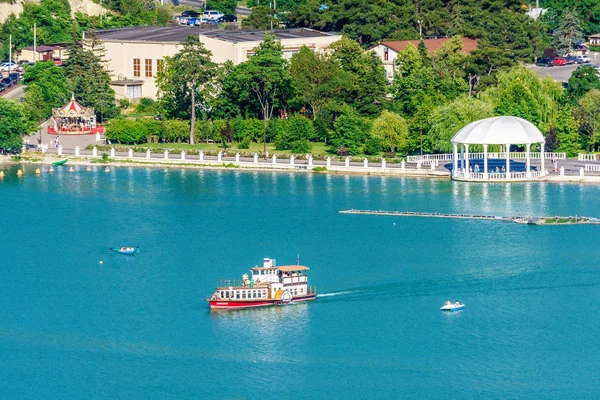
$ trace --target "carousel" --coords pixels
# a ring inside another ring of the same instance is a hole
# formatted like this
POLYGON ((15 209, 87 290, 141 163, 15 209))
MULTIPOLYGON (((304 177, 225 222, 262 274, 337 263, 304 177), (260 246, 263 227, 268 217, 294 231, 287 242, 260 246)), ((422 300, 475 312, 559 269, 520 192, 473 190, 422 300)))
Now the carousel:
POLYGON ((53 125, 48 127, 48 134, 95 134, 104 132, 104 127, 96 125, 96 117, 93 107, 85 108, 75 101, 73 95, 70 101, 66 106, 59 108, 52 109, 52 119, 53 125))

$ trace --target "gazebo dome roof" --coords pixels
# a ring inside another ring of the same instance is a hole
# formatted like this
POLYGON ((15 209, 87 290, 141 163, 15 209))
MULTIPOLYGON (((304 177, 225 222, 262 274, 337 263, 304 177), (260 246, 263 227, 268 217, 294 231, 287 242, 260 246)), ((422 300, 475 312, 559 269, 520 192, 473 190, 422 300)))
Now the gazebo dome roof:
POLYGON ((545 141, 543 136, 539 129, 528 121, 518 117, 510 116, 499 116, 476 121, 467 125, 457 132, 451 141, 452 143, 473 144, 522 144, 541 143, 545 141))

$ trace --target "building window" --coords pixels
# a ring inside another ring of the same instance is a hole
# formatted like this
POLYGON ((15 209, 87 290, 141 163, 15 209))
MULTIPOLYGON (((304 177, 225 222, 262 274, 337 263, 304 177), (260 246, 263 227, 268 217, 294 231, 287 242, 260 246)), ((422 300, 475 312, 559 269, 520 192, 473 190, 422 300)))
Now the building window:
POLYGON ((150 59, 145 59, 145 77, 152 77, 152 60, 150 59))
POLYGON ((136 59, 138 58, 134 59, 133 60, 133 76, 136 77, 140 77, 140 59, 136 59))
POLYGON ((163 59, 157 59, 157 73, 159 73, 163 71, 163 67, 164 61, 163 59))
POLYGON ((141 98, 142 96, 142 86, 134 85, 136 86, 127 86, 127 96, 132 99, 141 98))
POLYGON ((387 48, 384 51, 384 61, 388 61, 389 59, 389 52, 387 48))

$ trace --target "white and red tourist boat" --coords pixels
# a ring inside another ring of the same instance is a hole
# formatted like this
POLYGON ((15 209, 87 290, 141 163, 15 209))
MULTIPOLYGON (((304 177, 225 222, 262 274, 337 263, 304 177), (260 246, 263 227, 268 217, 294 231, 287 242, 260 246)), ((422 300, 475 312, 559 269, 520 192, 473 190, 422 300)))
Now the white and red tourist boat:
POLYGON ((265 258, 262 267, 256 266, 250 269, 251 275, 243 274, 241 281, 225 280, 219 282, 211 298, 206 299, 209 303, 211 309, 234 309, 252 307, 259 307, 314 300, 316 296, 316 290, 308 285, 308 279, 307 272, 310 268, 300 265, 290 265, 277 267, 274 259, 265 258))

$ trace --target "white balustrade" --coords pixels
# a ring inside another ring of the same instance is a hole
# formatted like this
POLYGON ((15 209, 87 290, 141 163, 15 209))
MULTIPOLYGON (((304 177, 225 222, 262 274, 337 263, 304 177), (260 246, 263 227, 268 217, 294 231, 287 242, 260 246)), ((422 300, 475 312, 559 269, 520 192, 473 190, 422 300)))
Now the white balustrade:
POLYGON ((80 155, 80 148, 81 147, 77 146, 75 148, 75 157, 79 157, 80 155))
POLYGON ((313 158, 311 154, 308 159, 308 167, 311 168, 312 168, 313 164, 313 158))
POLYGON ((272 158, 272 163, 273 165, 277 164, 277 156, 275 153, 272 158))
POLYGON ((597 159, 597 155, 595 154, 589 154, 579 153, 578 156, 578 161, 594 161, 597 159))
POLYGON ((560 169, 560 176, 564 176, 565 174, 565 170, 564 166, 561 166, 560 169))
POLYGON ((111 148, 110 153, 110 157, 113 158, 115 157, 115 149, 113 148, 111 148))
MULTIPOLYGON (((454 154, 448 153, 446 154, 431 154, 415 156, 407 156, 407 163, 426 163, 435 162, 438 166, 440 161, 452 161, 454 154)), ((566 153, 562 152, 556 153, 544 152, 544 159, 566 159, 566 153)), ((506 159, 506 152, 488 152, 488 159, 506 159)), ((526 152, 510 152, 510 159, 526 159, 526 152)), ((480 159, 484 158, 484 152, 471 153, 471 151, 468 156, 468 160, 480 159)), ((540 159, 542 153, 538 152, 530 152, 530 159, 540 159)), ((462 156, 459 152, 458 159, 462 161, 462 156)), ((588 160, 595 160, 595 158, 591 158, 588 160)))
POLYGON ((327 157, 326 163, 326 167, 329 168, 331 167, 331 158, 329 157, 327 157))
POLYGON ((350 165, 350 159, 351 158, 347 157, 345 159, 345 167, 349 167, 350 165))
POLYGON ((238 153, 236 153, 235 158, 236 163, 239 163, 240 161, 240 154, 238 153))
POLYGON ((368 168, 368 160, 366 157, 363 162, 363 164, 364 168, 368 168))
POLYGON ((584 169, 585 171, 596 172, 600 172, 600 164, 586 164, 584 165, 584 169))
POLYGON ((133 150, 130 148, 128 152, 128 158, 131 159, 133 158, 133 150))
POLYGON ((385 169, 386 167, 386 161, 383 157, 381 161, 382 167, 382 169, 385 169))
POLYGON ((147 149, 146 154, 146 158, 149 159, 151 158, 151 150, 149 149, 147 149))
POLYGON ((254 156, 254 163, 257 164, 258 162, 258 154, 255 153, 254 156))
POLYGON ((62 146, 59 145, 58 149, 57 152, 58 150, 58 155, 61 156, 62 154, 62 146))
POLYGON ((404 159, 401 162, 401 170, 404 171, 405 171, 406 165, 406 163, 404 159))
POLYGON ((581 166, 579 176, 582 177, 584 177, 584 168, 582 167, 581 166))
POLYGON ((93 157, 97 157, 98 153, 97 155, 97 148, 98 147, 94 146, 92 151, 92 155, 93 157))
POLYGON ((185 151, 181 151, 181 160, 185 160, 186 159, 186 155, 185 151))
POLYGON ((164 154, 164 158, 166 161, 169 157, 168 158, 169 153, 168 150, 165 150, 164 154))
POLYGON ((290 158, 290 165, 293 166, 294 166, 295 162, 295 158, 294 155, 291 155, 290 158))
POLYGON ((217 161, 220 162, 222 161, 222 153, 219 151, 217 155, 217 161))
POLYGON ((204 161, 204 152, 202 151, 200 151, 199 157, 199 161, 204 161))

